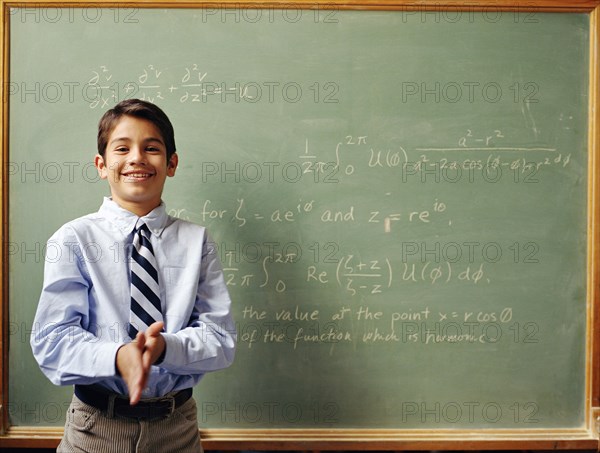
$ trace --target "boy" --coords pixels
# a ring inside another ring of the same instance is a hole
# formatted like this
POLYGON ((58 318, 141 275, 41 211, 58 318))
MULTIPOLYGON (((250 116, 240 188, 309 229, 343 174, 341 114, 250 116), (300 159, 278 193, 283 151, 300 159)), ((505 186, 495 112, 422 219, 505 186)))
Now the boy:
POLYGON ((205 373, 229 366, 234 358, 235 330, 230 311, 230 300, 216 252, 203 227, 168 216, 161 196, 166 177, 174 177, 178 161, 172 125, 163 111, 151 103, 133 99, 124 101, 105 113, 99 122, 98 151, 95 161, 100 177, 109 181, 111 197, 106 197, 98 212, 66 223, 49 239, 53 251, 60 250, 58 257, 45 261, 44 282, 35 321, 38 327, 31 337, 33 353, 45 375, 56 385, 75 385, 74 395, 67 413, 64 436, 58 448, 59 452, 85 451, 100 452, 201 452, 192 388, 205 373))

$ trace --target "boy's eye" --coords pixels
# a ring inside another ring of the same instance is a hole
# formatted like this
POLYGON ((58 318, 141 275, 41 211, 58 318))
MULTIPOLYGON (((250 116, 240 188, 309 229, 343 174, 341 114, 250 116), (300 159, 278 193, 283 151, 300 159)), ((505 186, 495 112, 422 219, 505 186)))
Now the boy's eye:
POLYGON ((125 147, 119 147, 114 150, 118 152, 123 152, 127 151, 127 148, 125 147))

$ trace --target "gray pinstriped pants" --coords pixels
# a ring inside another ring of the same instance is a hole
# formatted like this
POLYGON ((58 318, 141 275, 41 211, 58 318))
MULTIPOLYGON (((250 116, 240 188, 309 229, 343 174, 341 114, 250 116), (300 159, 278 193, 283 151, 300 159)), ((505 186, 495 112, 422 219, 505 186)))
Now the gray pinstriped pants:
POLYGON ((63 453, 82 452, 97 453, 203 453, 198 432, 196 403, 193 397, 177 408, 169 418, 153 421, 130 419, 118 417, 110 418, 98 409, 82 402, 75 395, 67 412, 64 434, 56 452, 63 453))

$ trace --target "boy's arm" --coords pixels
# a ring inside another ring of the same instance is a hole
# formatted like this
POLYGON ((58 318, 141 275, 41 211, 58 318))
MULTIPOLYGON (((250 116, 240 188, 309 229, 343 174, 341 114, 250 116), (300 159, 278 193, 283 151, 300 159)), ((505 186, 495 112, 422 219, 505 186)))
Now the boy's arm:
POLYGON ((91 283, 81 249, 73 230, 68 227, 63 227, 48 242, 45 263, 43 288, 35 318, 31 340, 33 353, 42 371, 55 385, 90 384, 107 377, 116 376, 115 359, 117 351, 124 343, 112 341, 104 335, 97 336, 90 319, 88 295, 91 290, 91 283))
POLYGON ((175 374, 195 374, 218 370, 229 366, 233 361, 236 344, 236 331, 231 312, 231 301, 227 289, 215 244, 206 238, 203 245, 203 251, 200 276, 196 297, 196 301, 187 327, 176 333, 162 333, 166 346, 166 352, 164 358, 159 366, 175 374))

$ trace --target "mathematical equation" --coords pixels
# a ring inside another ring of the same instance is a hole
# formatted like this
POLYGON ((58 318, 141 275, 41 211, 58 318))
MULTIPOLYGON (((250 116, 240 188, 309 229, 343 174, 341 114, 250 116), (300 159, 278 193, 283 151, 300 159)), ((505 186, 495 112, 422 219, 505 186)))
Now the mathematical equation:
MULTIPOLYGON (((302 275, 300 283, 297 279, 292 284, 314 289, 335 284, 350 296, 382 294, 393 287, 394 281, 400 281, 399 285, 426 284, 432 287, 456 282, 476 285, 481 282, 490 283, 491 279, 487 275, 484 263, 457 264, 446 261, 442 263, 430 261, 417 263, 398 263, 396 270, 389 257, 364 261, 353 255, 346 255, 339 259, 333 271, 330 265, 306 264, 300 260, 298 253, 291 251, 288 243, 284 248, 270 256, 264 256, 252 271, 243 271, 234 251, 226 251, 223 269, 227 285, 231 287, 264 288, 280 293, 285 293, 289 285, 289 277, 282 277, 278 275, 302 275), (287 272, 274 272, 291 266, 296 268, 287 272)), ((312 245, 318 248, 319 244, 312 245)))
POLYGON ((201 69, 198 64, 193 63, 182 68, 175 74, 167 68, 152 64, 143 67, 133 80, 117 81, 113 73, 107 65, 102 65, 91 71, 92 74, 86 86, 96 91, 97 96, 91 99, 90 108, 105 108, 124 99, 137 98, 155 103, 168 101, 183 104, 200 104, 215 100, 219 102, 231 102, 238 103, 242 101, 250 103, 265 102, 270 103, 279 102, 296 103, 305 98, 316 103, 338 103, 339 85, 334 81, 314 81, 305 85, 293 80, 279 81, 266 80, 260 81, 223 81, 208 77, 208 72, 201 69))
MULTIPOLYGON (((516 144, 501 128, 481 131, 467 129, 460 133, 443 146, 383 146, 367 134, 346 135, 342 137, 328 156, 319 156, 312 150, 307 137, 304 153, 298 156, 301 175, 311 173, 315 178, 320 176, 333 182, 338 182, 337 177, 355 175, 357 165, 373 170, 380 169, 398 169, 401 173, 401 181, 418 180, 422 182, 446 182, 455 183, 459 181, 495 183, 508 178, 515 182, 533 183, 541 167, 558 166, 566 167, 571 163, 572 153, 561 152, 554 145, 530 146, 516 144), (464 152, 487 153, 482 156, 464 158, 459 156, 464 152), (344 162, 343 157, 352 156, 352 162, 344 162), (357 155, 362 162, 355 161, 357 155)), ((308 91, 313 102, 338 102, 336 97, 339 87, 333 82, 315 82, 306 86, 290 81, 236 82, 231 83, 210 81, 207 70, 202 69, 196 62, 174 69, 151 64, 145 65, 130 81, 117 81, 109 67, 103 64, 92 71, 86 86, 94 89, 97 93, 90 103, 90 108, 107 108, 123 99, 136 97, 151 102, 201 103, 216 95, 225 103, 230 95, 234 97, 233 101, 257 102, 262 98, 272 104, 278 100, 295 103, 308 91)), ((247 174, 238 179, 248 180, 247 174)))
POLYGON ((275 209, 265 213, 249 206, 245 198, 237 198, 235 208, 228 208, 220 205, 208 199, 204 201, 201 211, 195 212, 185 208, 177 208, 169 210, 169 215, 205 225, 221 221, 235 224, 239 228, 245 228, 252 224, 256 225, 262 222, 266 222, 284 225, 291 225, 303 219, 310 220, 316 219, 317 222, 328 225, 339 224, 360 224, 365 223, 379 229, 383 227, 384 232, 388 233, 392 232, 392 224, 428 224, 437 220, 442 220, 451 226, 451 222, 445 215, 447 208, 446 204, 435 198, 429 207, 419 209, 396 207, 393 211, 388 209, 371 206, 367 208, 356 207, 352 203, 341 209, 332 209, 315 200, 304 201, 300 200, 292 205, 275 209))

